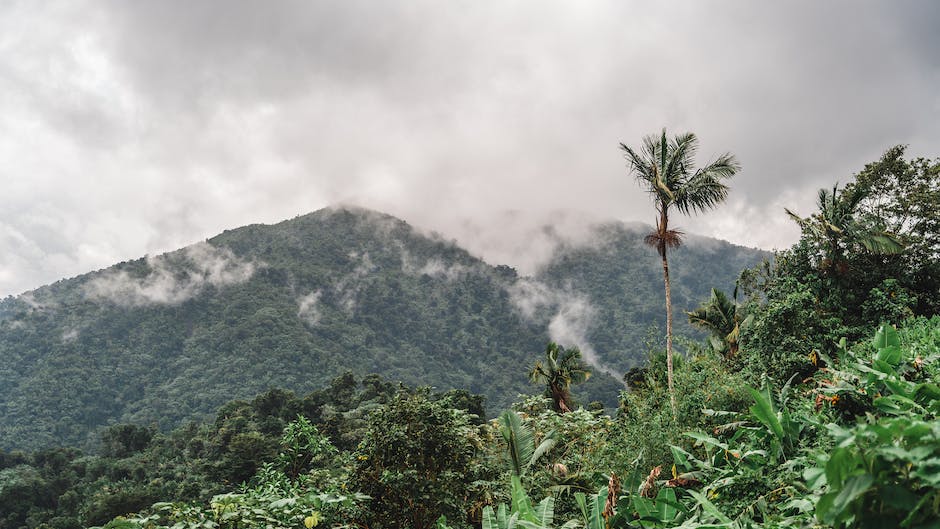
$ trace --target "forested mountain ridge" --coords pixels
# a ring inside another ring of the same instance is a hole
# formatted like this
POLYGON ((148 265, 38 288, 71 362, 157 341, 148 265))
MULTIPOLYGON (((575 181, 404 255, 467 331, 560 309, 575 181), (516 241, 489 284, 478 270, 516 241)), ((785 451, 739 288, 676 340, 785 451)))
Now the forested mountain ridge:
MULTIPOLYGON (((652 327, 663 328, 663 282, 661 261, 656 251, 643 243, 643 237, 653 229, 643 225, 627 225, 620 223, 606 223, 594 227, 590 244, 560 244, 553 257, 536 275, 537 281, 555 290, 568 290, 588 301, 589 315, 582 342, 596 351, 602 363, 621 373, 645 361, 636 357, 637 350, 644 350, 643 341, 652 327)), ((676 328, 679 335, 699 337, 700 333, 689 324, 685 312, 693 310, 707 298, 711 285, 731 292, 738 274, 772 255, 767 252, 739 246, 721 240, 691 235, 685 244, 670 255, 670 270, 673 276, 672 296, 676 328)))
MULTIPOLYGON (((418 232, 399 219, 367 210, 343 208, 323 210, 273 225, 252 225, 225 232, 207 241, 161 256, 138 259, 44 287, 0 303, 0 448, 30 448, 59 445, 93 446, 99 428, 116 423, 156 424, 166 429, 184 420, 206 416, 231 399, 250 397, 274 386, 307 393, 342 372, 379 373, 389 379, 447 389, 462 388, 488 396, 488 409, 504 409, 527 385, 526 371, 551 338, 587 349, 620 372, 643 361, 646 325, 660 323, 661 285, 654 252, 642 247, 640 233, 612 226, 600 228, 602 237, 588 245, 568 245, 534 278, 519 278, 511 267, 489 265, 450 242, 418 232)), ((692 308, 715 284, 728 288, 742 268, 763 258, 763 253, 731 247, 707 255, 716 273, 697 280, 705 246, 691 246, 676 253, 677 282, 688 303, 676 303, 677 309, 692 308)), ((580 392, 583 401, 604 399, 611 406, 619 383, 615 378, 598 372, 580 392)))

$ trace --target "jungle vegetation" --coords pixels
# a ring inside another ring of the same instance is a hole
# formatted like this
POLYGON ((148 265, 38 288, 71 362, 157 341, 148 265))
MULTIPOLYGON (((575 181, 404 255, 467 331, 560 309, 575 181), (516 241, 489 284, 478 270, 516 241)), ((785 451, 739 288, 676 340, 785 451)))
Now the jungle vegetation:
MULTIPOLYGON (((899 146, 865 167, 845 184, 820 192, 819 211, 793 215, 803 232, 797 244, 740 273, 735 293, 719 285, 702 293, 685 317, 708 334, 678 339, 670 389, 664 334, 633 346, 644 351, 645 363, 627 372, 613 415, 585 398, 587 367, 575 344, 541 344, 513 366, 521 376, 534 375, 510 405, 486 411, 484 398, 472 391, 406 387, 385 376, 345 374, 306 394, 275 389, 221 406, 213 419, 189 422, 170 430, 139 424, 118 424, 101 431, 94 454, 71 448, 0 452, 0 527, 144 529, 187 528, 307 527, 540 529, 557 527, 624 528, 940 527, 940 239, 940 160, 907 159, 899 146), (674 389, 676 407, 667 404, 674 389)), ((570 266, 585 249, 570 249, 568 263, 553 266, 570 266)), ((598 269, 585 268, 579 280, 589 281, 598 269)))

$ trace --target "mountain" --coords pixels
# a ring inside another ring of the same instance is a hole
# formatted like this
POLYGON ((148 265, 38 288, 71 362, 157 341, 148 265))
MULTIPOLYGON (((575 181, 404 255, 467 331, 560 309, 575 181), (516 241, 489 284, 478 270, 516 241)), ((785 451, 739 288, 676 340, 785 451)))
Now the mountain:
MULTIPOLYGON (((636 233, 616 225, 598 227, 597 237, 586 245, 568 244, 534 277, 519 277, 511 267, 490 265, 440 237, 419 232, 401 220, 365 209, 327 209, 272 225, 252 225, 225 232, 209 240, 166 254, 129 261, 0 301, 0 448, 33 448, 60 445, 94 447, 100 428, 116 423, 155 424, 164 429, 208 415, 233 398, 249 398, 273 386, 308 393, 342 372, 375 373, 412 385, 429 384, 442 390, 460 388, 487 395, 490 412, 502 410, 520 394, 539 391, 525 377, 551 337, 567 345, 580 345, 590 359, 613 366, 610 376, 600 370, 578 393, 584 402, 601 399, 609 407, 616 403, 620 374, 643 357, 642 337, 648 324, 656 324, 662 297, 658 263, 636 233)), ((710 286, 729 286, 743 266, 762 258, 760 252, 709 241, 717 250, 707 251, 694 245, 676 254, 676 305, 681 308, 706 297, 710 286), (708 258, 711 272, 700 281, 701 260, 708 258)))

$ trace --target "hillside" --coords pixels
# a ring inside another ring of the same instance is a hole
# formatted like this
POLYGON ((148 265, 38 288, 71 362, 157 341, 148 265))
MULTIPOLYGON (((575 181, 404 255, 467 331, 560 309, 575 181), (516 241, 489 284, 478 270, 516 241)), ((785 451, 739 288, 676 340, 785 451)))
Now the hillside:
MULTIPOLYGON (((307 393, 348 369, 359 375, 374 373, 412 385, 428 384, 442 389, 461 388, 486 395, 490 412, 505 408, 520 391, 539 391, 526 380, 526 369, 540 355, 549 336, 597 355, 620 372, 639 362, 647 325, 656 323, 662 296, 658 262, 630 231, 607 226, 590 245, 568 246, 535 278, 519 278, 511 267, 488 265, 453 244, 419 232, 394 217, 364 210, 326 209, 274 225, 253 225, 229 231, 202 243, 167 254, 135 260, 44 287, 0 303, 0 448, 30 448, 58 445, 94 446, 98 428, 125 421, 169 428, 185 420, 207 416, 230 399, 251 397, 273 386, 307 393)), ((693 248, 676 254, 676 308, 690 306, 716 284, 726 288, 744 265, 760 258, 756 252, 718 245, 721 249, 706 255, 693 248), (692 276, 692 264, 707 258, 712 273, 692 276)), ((578 392, 584 402, 601 398, 609 406, 615 404, 619 380, 599 373, 578 392)))
MULTIPOLYGON (((600 361, 620 374, 645 362, 646 340, 652 328, 664 329, 664 308, 663 275, 661 261, 656 251, 643 243, 643 237, 652 229, 646 226, 609 223, 595 227, 590 243, 562 245, 556 252, 554 258, 536 274, 536 279, 554 292, 566 292, 572 318, 583 322, 580 328, 570 334, 596 351, 600 361)), ((720 288, 730 294, 740 271, 770 257, 771 253, 733 245, 727 242, 689 234, 682 246, 669 254, 675 329, 677 335, 699 338, 703 335, 689 324, 684 312, 692 310, 708 298, 711 287, 720 288)))

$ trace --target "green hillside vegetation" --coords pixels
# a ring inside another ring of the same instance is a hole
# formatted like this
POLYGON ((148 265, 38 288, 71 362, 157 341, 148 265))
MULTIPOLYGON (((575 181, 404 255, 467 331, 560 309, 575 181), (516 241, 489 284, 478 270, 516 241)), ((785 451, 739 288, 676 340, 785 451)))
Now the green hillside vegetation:
POLYGON ((629 372, 630 391, 620 391, 616 416, 567 402, 568 393, 582 394, 586 356, 570 347, 542 344, 514 368, 538 382, 492 420, 484 420, 483 398, 470 392, 403 388, 380 377, 342 376, 304 398, 280 389, 222 407, 214 422, 188 424, 169 433, 134 425, 113 426, 102 434, 102 454, 86 456, 71 448, 26 453, 0 452, 0 527, 141 529, 301 527, 542 529, 713 528, 940 528, 940 238, 940 161, 906 159, 897 147, 853 177, 849 184, 820 192, 817 211, 793 213, 803 232, 799 243, 741 274, 736 293, 705 291, 687 318, 706 334, 674 359, 675 411, 670 407, 664 342, 652 342, 644 365, 629 372))
MULTIPOLYGON (((662 297, 663 279, 659 257, 641 242, 648 228, 627 226, 620 224, 604 224, 596 228, 594 242, 589 245, 563 245, 536 276, 538 280, 558 290, 568 290, 585 295, 596 314, 585 332, 586 343, 592 344, 601 360, 616 371, 623 373, 645 362, 645 357, 638 358, 638 352, 645 351, 644 343, 649 335, 660 336, 664 327, 664 311, 662 297)), ((684 245, 670 253, 673 288, 672 296, 677 335, 699 339, 704 335, 688 323, 685 313, 697 307, 713 287, 731 291, 739 273, 770 257, 770 253, 755 250, 708 238, 690 236, 684 245)))
POLYGON ((479 417, 483 414, 482 397, 457 390, 442 394, 417 393, 374 375, 359 379, 347 372, 323 388, 301 397, 283 390, 272 390, 247 401, 231 401, 219 409, 213 421, 188 423, 168 433, 130 424, 113 426, 102 432, 98 454, 85 454, 75 448, 55 448, 30 453, 0 451, 0 527, 85 527, 104 524, 118 515, 147 508, 159 501, 206 501, 254 478, 278 463, 294 478, 321 464, 320 477, 341 471, 350 458, 336 455, 354 451, 368 431, 368 415, 395 399, 397 395, 419 395, 433 403, 479 417), (303 437, 314 427, 329 439, 329 459, 318 459, 307 453, 315 447, 303 437), (297 430, 285 441, 284 430, 293 424, 297 430))
MULTIPOLYGON (((620 256, 585 268, 597 275, 614 278, 621 283, 608 289, 592 288, 569 267, 573 279, 566 281, 560 264, 548 265, 544 280, 518 277, 511 267, 489 265, 439 237, 423 235, 399 219, 369 211, 344 208, 325 210, 274 225, 253 225, 226 232, 205 242, 160 256, 136 260, 54 284, 0 303, 0 447, 19 449, 70 446, 94 450, 100 429, 119 423, 134 423, 166 431, 188 420, 206 418, 228 400, 250 398, 273 387, 308 393, 348 370, 361 377, 373 373, 414 386, 428 384, 443 390, 457 388, 487 396, 490 409, 504 409, 520 394, 533 391, 521 366, 545 347, 554 317, 577 298, 580 310, 621 305, 625 287, 652 265, 630 232, 609 225, 599 231, 600 244, 588 252, 607 251, 620 256), (531 301, 527 287, 535 286, 542 297, 531 301)), ((565 313, 576 328, 586 327, 600 357, 616 368, 609 374, 599 371, 578 392, 584 403, 598 401, 615 410, 622 372, 643 362, 642 339, 662 309, 641 299, 656 283, 634 293, 643 315, 602 314, 596 321, 565 313)), ((729 262, 722 272, 706 278, 727 287, 737 273, 742 253, 755 262, 759 253, 726 245, 709 259, 729 262)), ((713 283, 680 280, 682 288, 701 297, 713 283)), ((565 345, 591 348, 576 332, 565 345)), ((689 260, 700 256, 690 249, 689 260)))

